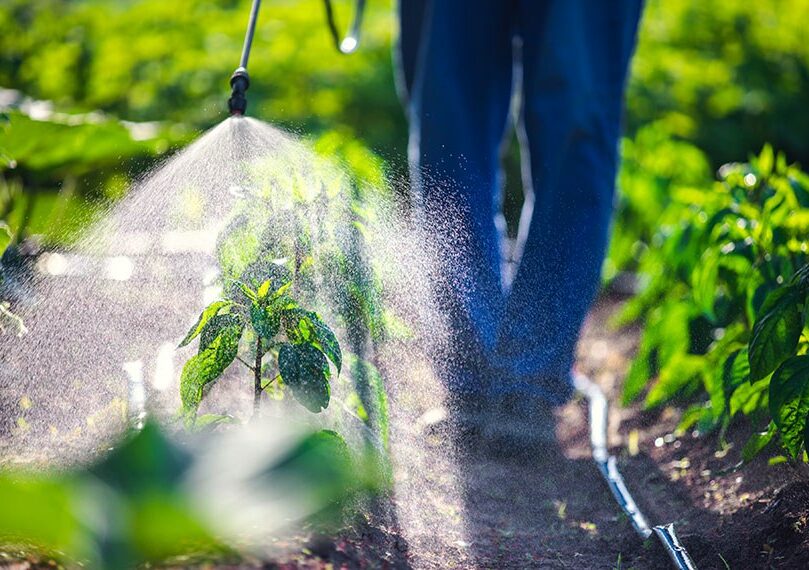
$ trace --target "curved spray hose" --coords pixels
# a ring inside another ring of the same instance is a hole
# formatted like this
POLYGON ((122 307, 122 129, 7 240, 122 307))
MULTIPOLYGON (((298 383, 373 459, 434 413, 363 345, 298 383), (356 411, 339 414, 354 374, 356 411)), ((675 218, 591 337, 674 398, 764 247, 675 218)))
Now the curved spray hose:
POLYGON ((596 384, 581 374, 576 374, 574 378, 575 387, 587 398, 589 406, 590 438, 593 459, 617 502, 629 519, 638 535, 644 540, 655 534, 678 570, 696 570, 696 566, 677 536, 675 532, 673 523, 651 527, 632 497, 618 468, 615 456, 609 454, 607 443, 608 411, 608 403, 604 394, 596 384))
MULTIPOLYGON (((231 95, 228 101, 228 108, 231 116, 244 116, 247 107, 246 92, 250 84, 250 80, 247 68, 260 6, 261 0, 253 0, 239 65, 230 77, 231 95)), ((360 31, 365 5, 365 0, 356 0, 353 21, 345 37, 341 38, 337 27, 335 15, 331 0, 324 0, 327 24, 336 48, 341 54, 351 54, 359 47, 360 31)))

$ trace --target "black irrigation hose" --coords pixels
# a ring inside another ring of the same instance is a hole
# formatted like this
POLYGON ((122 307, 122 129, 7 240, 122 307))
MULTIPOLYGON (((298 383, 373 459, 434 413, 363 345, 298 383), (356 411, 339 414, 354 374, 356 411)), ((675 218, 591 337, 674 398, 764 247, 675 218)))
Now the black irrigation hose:
POLYGON ((609 454, 607 443, 608 402, 605 396, 599 387, 585 376, 578 374, 575 378, 576 388, 587 398, 589 406, 590 437, 593 459, 620 507, 629 518, 638 535, 644 540, 655 534, 678 570, 696 570, 696 566, 677 536, 672 523, 650 527, 645 517, 638 508, 627 487, 621 474, 618 470, 616 458, 609 454))

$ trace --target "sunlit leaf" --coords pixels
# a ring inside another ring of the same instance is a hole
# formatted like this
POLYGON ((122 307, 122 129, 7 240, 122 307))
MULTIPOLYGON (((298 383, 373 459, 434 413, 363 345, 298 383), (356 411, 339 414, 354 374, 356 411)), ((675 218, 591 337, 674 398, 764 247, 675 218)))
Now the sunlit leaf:
POLYGON ((206 324, 224 308, 230 306, 233 302, 226 300, 221 300, 210 304, 209 306, 204 309, 197 321, 191 328, 183 340, 180 342, 179 347, 185 346, 189 343, 201 333, 206 324))
POLYGON ((773 374, 769 385, 769 410, 774 422, 778 428, 784 448, 794 457, 798 456, 804 445, 806 422, 809 411, 809 355, 794 356, 782 363, 773 374))
POLYGON ((309 344, 293 344, 285 343, 279 348, 278 363, 281 376, 285 385, 290 387, 295 398, 305 407, 312 412, 317 413, 328 407, 330 398, 330 386, 329 381, 330 373, 328 363, 324 355, 321 351, 309 344))
POLYGON ((316 313, 299 309, 293 309, 284 312, 283 317, 287 336, 294 343, 308 343, 318 347, 332 362, 340 373, 342 366, 342 353, 338 340, 333 332, 316 313))
POLYGON ((195 412, 201 402, 204 388, 210 383, 216 380, 235 358, 238 352, 239 341, 243 331, 242 324, 231 325, 220 330, 218 335, 202 350, 186 362, 181 375, 180 386, 181 401, 186 412, 195 412))

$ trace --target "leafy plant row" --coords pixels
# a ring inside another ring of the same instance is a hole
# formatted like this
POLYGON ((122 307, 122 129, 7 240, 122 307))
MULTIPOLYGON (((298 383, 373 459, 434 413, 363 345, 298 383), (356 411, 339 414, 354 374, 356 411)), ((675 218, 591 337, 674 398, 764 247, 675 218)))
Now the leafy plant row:
POLYGON ((708 188, 684 186, 673 188, 670 202, 661 215, 661 226, 639 259, 639 272, 649 280, 643 291, 626 306, 618 322, 641 321, 644 325, 638 353, 625 380, 624 401, 629 401, 644 395, 646 407, 656 407, 679 397, 699 401, 684 413, 680 429, 695 427, 702 432, 726 428, 735 416, 746 415, 764 431, 749 438, 742 455, 748 461, 777 435, 785 452, 792 458, 804 457, 809 437, 809 339, 806 332, 809 285, 809 177, 767 146, 747 163, 726 164, 719 170, 719 180, 708 188))

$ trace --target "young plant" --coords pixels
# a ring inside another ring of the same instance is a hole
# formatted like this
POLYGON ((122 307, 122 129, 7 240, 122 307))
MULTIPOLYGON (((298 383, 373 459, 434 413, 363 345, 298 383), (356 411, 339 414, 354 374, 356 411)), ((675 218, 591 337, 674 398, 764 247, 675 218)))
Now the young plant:
POLYGON ((196 413, 204 395, 234 361, 238 361, 251 371, 254 394, 253 418, 258 414, 262 392, 272 385, 288 387, 296 400, 313 413, 318 413, 329 406, 330 396, 330 360, 339 374, 342 366, 342 353, 335 334, 321 319, 317 313, 303 309, 291 295, 292 282, 278 265, 266 264, 261 268, 254 268, 248 281, 234 281, 221 299, 207 306, 179 346, 187 346, 196 336, 200 338, 198 351, 185 365, 181 376, 180 391, 183 413, 189 423, 196 422, 196 413), (240 356, 240 349, 249 356, 247 360, 240 356))

